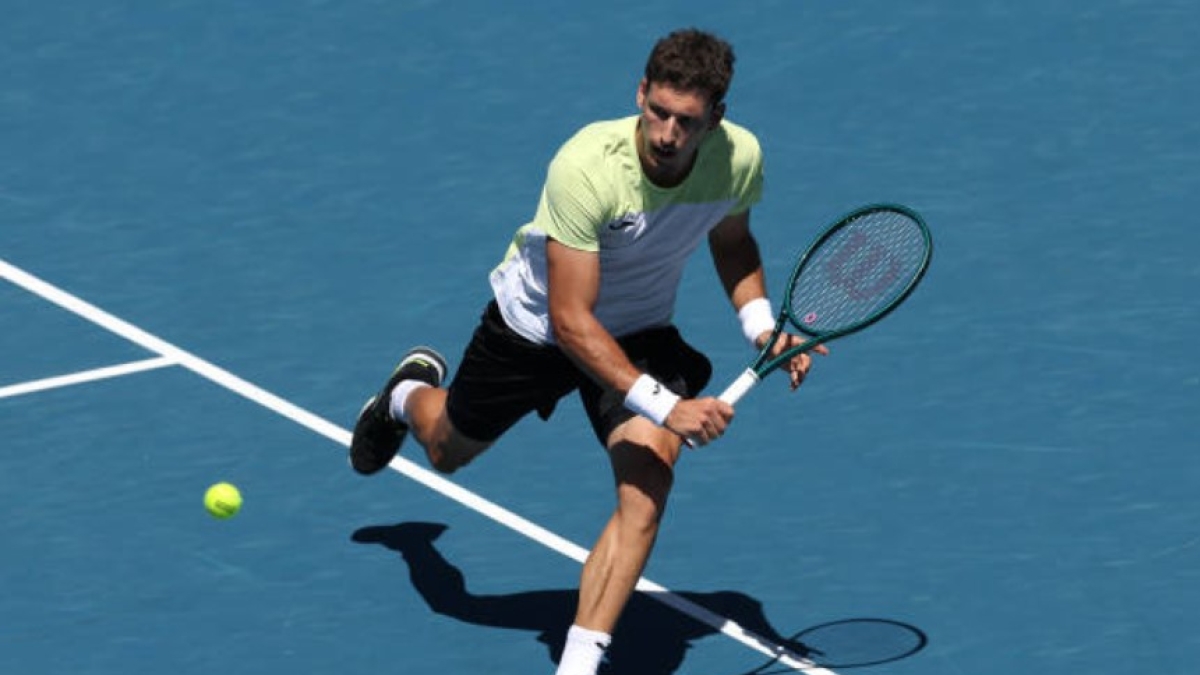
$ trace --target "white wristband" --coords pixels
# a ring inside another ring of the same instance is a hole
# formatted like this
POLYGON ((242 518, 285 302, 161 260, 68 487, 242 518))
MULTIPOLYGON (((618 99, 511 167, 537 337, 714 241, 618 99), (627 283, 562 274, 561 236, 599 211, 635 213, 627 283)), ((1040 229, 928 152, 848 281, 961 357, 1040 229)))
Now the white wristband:
POLYGON ((756 348, 758 347, 756 340, 764 333, 774 329, 776 321, 770 302, 767 298, 763 297, 749 301, 738 310, 738 317, 741 323, 743 333, 747 340, 756 348))
POLYGON ((623 403, 628 409, 653 421, 657 425, 662 426, 671 411, 681 398, 648 374, 642 374, 629 390, 623 403))

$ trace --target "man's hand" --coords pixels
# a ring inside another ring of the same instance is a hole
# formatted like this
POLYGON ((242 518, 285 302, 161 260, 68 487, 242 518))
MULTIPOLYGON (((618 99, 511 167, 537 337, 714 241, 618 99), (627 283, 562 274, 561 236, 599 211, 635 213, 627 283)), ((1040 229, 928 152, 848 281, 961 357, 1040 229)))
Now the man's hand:
POLYGON ((732 406, 714 397, 706 397, 695 399, 680 399, 667 417, 664 426, 679 435, 690 445, 705 445, 722 436, 735 414, 732 406))
MULTIPOLYGON (((812 365, 811 353, 826 355, 830 354, 828 348, 823 344, 797 355, 784 364, 782 368, 789 373, 791 389, 796 390, 802 383, 812 365)), ((793 347, 801 344, 806 340, 800 336, 786 333, 781 334, 772 347, 770 352, 772 357, 776 356, 793 347)), ((770 339, 771 331, 765 331, 756 340, 756 344, 760 349, 770 339)))

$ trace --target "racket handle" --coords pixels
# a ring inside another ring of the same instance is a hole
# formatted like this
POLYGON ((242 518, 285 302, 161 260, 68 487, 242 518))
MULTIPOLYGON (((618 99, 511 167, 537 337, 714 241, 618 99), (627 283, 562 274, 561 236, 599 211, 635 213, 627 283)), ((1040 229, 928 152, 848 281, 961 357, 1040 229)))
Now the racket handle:
POLYGON ((752 369, 747 368, 717 397, 732 406, 734 405, 760 381, 758 374, 752 369))
MULTIPOLYGON (((735 379, 717 398, 733 406, 751 389, 760 381, 760 377, 753 370, 748 368, 735 379)), ((689 437, 684 437, 685 444, 691 448, 699 447, 699 442, 689 437)))

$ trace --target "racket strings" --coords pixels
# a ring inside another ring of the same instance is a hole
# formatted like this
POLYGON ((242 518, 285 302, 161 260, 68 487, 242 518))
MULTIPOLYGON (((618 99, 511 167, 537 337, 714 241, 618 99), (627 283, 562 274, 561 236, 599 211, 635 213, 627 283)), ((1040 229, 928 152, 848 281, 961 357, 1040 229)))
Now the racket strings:
POLYGON ((868 320, 888 308, 907 290, 922 271, 927 257, 928 243, 922 227, 911 217, 899 212, 883 210, 869 212, 849 221, 836 230, 811 252, 793 281, 789 300, 792 317, 805 329, 815 333, 839 331, 868 320))

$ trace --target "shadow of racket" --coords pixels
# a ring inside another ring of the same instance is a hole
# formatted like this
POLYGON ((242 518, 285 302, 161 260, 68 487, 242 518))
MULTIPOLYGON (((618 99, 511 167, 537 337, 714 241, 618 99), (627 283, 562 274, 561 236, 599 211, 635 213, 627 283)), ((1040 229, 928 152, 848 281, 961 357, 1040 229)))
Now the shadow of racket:
MULTIPOLYGON (((820 667, 832 669, 846 669, 879 665, 904 659, 921 651, 928 643, 927 635, 917 627, 895 620, 875 618, 853 618, 828 622, 807 628, 787 638, 787 645, 820 667)), ((778 664, 777 658, 771 660, 741 675, 771 675, 795 672, 792 668, 778 664)))

